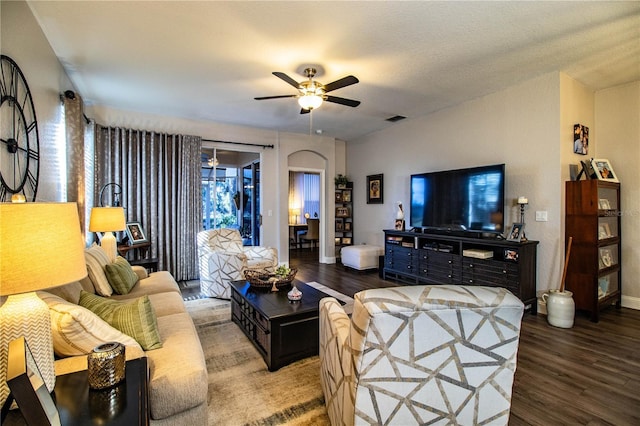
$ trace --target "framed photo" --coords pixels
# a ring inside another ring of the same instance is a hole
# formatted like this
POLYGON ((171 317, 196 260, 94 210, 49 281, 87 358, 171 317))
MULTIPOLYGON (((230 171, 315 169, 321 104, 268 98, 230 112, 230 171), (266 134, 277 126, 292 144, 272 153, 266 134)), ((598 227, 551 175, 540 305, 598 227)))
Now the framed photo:
POLYGON ((129 245, 133 245, 141 243, 148 241, 146 237, 142 227, 139 222, 130 222, 126 224, 126 233, 129 240, 129 245))
POLYGON ((606 239, 612 237, 610 227, 608 223, 603 223, 598 226, 598 238, 601 239, 606 239))
POLYGON ((350 237, 343 237, 342 240, 342 244, 345 245, 350 245, 352 240, 351 239, 350 237))
POLYGON ((609 290, 610 279, 609 276, 605 276, 598 279, 598 299, 602 298, 606 296, 609 290))
POLYGON ((345 190, 343 191, 342 192, 342 201, 345 202, 351 202, 351 191, 349 190, 345 190))
POLYGON ((607 210, 611 209, 610 204, 608 199, 602 198, 600 200, 599 198, 598 205, 599 209, 603 210, 607 210))
POLYGON ((383 204, 383 174, 376 174, 367 176, 367 204, 383 204))
POLYGON ((607 268, 613 265, 613 260, 610 249, 606 248, 601 248, 599 252, 599 261, 600 269, 607 268))
POLYGON ((343 200, 343 196, 341 191, 336 191, 335 194, 335 201, 338 202, 342 202, 343 200))
POLYGON ((336 219, 336 223, 335 228, 336 231, 343 231, 344 227, 344 223, 343 219, 336 219))
POLYGON ((503 256, 505 261, 516 262, 518 261, 519 253, 520 252, 516 249, 505 248, 504 251, 504 256, 503 256))
POLYGON ((405 229, 405 221, 402 219, 396 219, 395 222, 394 228, 395 230, 404 231, 405 229))
POLYGON ((61 421, 57 409, 42 377, 24 336, 9 342, 7 362, 7 384, 11 392, 9 398, 13 397, 28 425, 60 425, 61 421))
POLYGON ((574 124, 574 135, 573 139, 574 147, 574 153, 584 155, 588 154, 589 128, 586 126, 579 124, 574 124))
POLYGON ((351 231, 352 227, 352 223, 350 222, 345 222, 344 225, 344 230, 347 231, 351 231))
POLYGON ((348 217, 350 216, 349 211, 350 210, 346 207, 336 207, 336 212, 335 216, 341 218, 348 217))
POLYGON ((341 238, 339 237, 335 237, 335 245, 341 245, 341 238))
POLYGON ((619 182, 617 175, 613 170, 613 169, 608 159, 592 159, 591 164, 594 171, 597 179, 602 180, 613 182, 619 182))
POLYGON ((524 223, 513 223, 512 227, 506 238, 509 242, 510 241, 520 242, 522 238, 524 226, 524 223))

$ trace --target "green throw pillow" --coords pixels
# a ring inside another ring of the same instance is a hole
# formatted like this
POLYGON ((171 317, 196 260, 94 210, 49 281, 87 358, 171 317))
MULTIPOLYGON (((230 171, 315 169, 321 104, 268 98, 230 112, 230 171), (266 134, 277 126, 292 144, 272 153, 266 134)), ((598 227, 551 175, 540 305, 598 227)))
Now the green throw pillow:
POLYGON ((125 258, 118 256, 114 261, 114 262, 105 266, 105 271, 107 279, 110 285, 117 294, 123 295, 129 293, 138 280, 138 275, 133 270, 130 264, 125 258))
POLYGON ((157 349, 162 347, 162 342, 158 329, 156 316, 149 299, 146 295, 131 301, 119 301, 106 298, 89 293, 82 290, 80 296, 79 305, 93 312, 114 328, 135 339, 141 346, 145 350, 150 350, 157 349))

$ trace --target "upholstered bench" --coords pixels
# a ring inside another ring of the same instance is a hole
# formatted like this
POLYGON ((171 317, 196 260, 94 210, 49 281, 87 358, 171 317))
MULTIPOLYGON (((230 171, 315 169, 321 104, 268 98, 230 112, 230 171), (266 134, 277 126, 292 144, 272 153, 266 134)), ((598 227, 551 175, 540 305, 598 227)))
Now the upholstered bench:
POLYGON ((377 269, 379 264, 379 256, 383 254, 383 250, 381 247, 373 245, 355 245, 353 246, 349 246, 342 248, 341 255, 341 260, 344 265, 358 270, 377 269))

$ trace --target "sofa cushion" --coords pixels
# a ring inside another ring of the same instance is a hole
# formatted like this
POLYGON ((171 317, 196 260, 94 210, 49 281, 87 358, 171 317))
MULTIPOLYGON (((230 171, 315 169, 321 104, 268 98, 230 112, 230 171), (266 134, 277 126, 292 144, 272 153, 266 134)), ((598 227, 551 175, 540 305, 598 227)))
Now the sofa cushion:
POLYGON ((131 266, 127 260, 118 255, 114 262, 105 266, 105 273, 110 285, 117 294, 128 294, 134 286, 138 280, 138 275, 133 270, 131 266))
POLYGON ((182 297, 180 294, 173 292, 165 292, 163 293, 149 294, 148 296, 155 313, 158 319, 163 316, 186 312, 186 308, 182 297))
POLYGON ((112 327, 94 313, 83 307, 65 300, 48 292, 36 292, 40 298, 47 303, 50 312, 54 351, 60 357, 64 357, 89 354, 96 346, 116 340, 126 346, 134 346, 140 349, 140 345, 131 337, 112 327))
POLYGON ((94 286, 97 294, 104 296, 109 296, 113 293, 113 289, 109 284, 104 269, 110 262, 108 257, 102 248, 94 243, 91 247, 85 249, 85 259, 88 275, 94 286))
POLYGON ((179 286, 171 274, 166 271, 160 271, 149 274, 148 278, 140 280, 127 295, 118 295, 114 294, 112 297, 118 300, 129 300, 146 295, 168 292, 172 292, 181 295, 179 286))
POLYGON ((181 313, 157 318, 163 342, 163 348, 147 353, 150 368, 149 403, 152 420, 160 420, 202 404, 207 405, 208 383, 207 370, 202 348, 193 322, 188 313, 181 313))
POLYGON ((105 298, 82 291, 80 297, 79 304, 95 313, 112 326, 124 333, 134 338, 142 347, 146 351, 161 348, 162 343, 158 329, 156 316, 148 296, 144 296, 134 300, 128 301, 120 301, 105 298))

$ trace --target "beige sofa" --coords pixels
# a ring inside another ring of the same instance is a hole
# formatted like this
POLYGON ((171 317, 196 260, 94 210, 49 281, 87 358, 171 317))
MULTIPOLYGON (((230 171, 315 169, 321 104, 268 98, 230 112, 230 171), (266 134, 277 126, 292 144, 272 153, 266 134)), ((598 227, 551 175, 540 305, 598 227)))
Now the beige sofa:
MULTIPOLYGON (((52 328, 54 336, 54 349, 59 358, 61 351, 72 351, 85 352, 96 337, 121 341, 125 345, 127 359, 134 359, 146 355, 150 372, 149 401, 151 424, 162 425, 207 425, 208 377, 204 356, 196 329, 185 307, 178 285, 170 273, 163 271, 148 274, 144 268, 133 266, 133 270, 139 279, 128 294, 122 295, 113 294, 108 298, 119 300, 131 300, 147 295, 155 313, 158 331, 162 342, 162 348, 145 351, 135 341, 123 335, 117 337, 118 331, 110 328, 106 331, 101 330, 94 335, 82 335, 84 347, 76 348, 72 338, 57 335, 55 329, 64 323, 75 322, 91 314, 78 305, 81 291, 100 294, 93 274, 80 282, 38 293, 40 297, 48 303, 52 314, 52 328)), ((87 355, 79 355, 56 359, 56 375, 87 369, 87 355)), ((111 327, 92 317, 94 331, 101 327, 111 327)))

